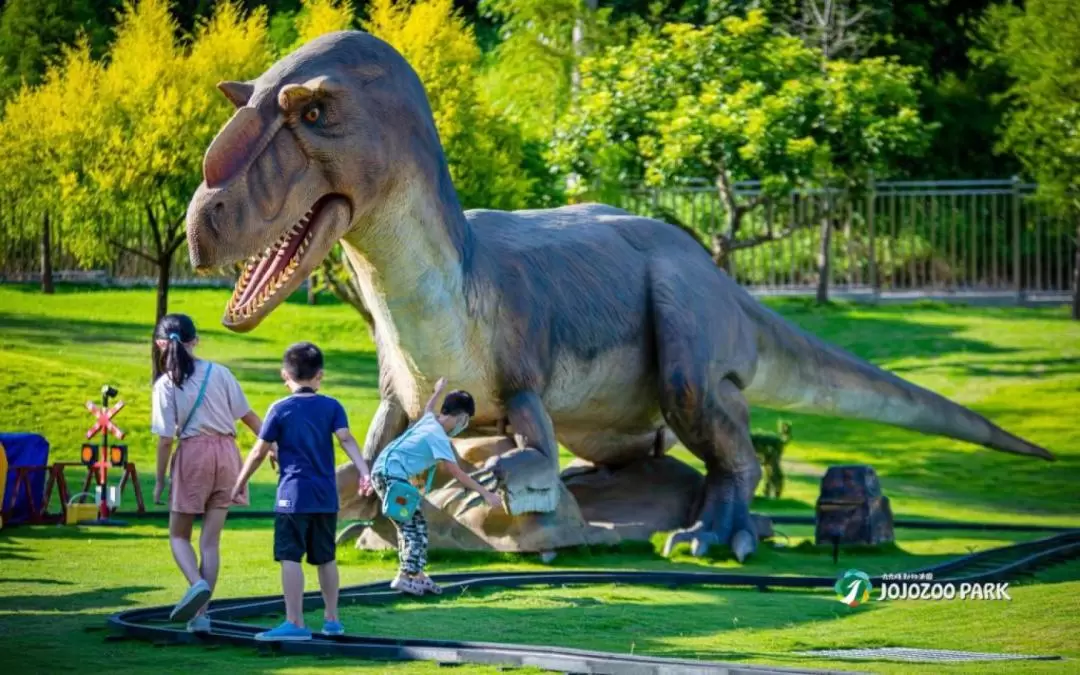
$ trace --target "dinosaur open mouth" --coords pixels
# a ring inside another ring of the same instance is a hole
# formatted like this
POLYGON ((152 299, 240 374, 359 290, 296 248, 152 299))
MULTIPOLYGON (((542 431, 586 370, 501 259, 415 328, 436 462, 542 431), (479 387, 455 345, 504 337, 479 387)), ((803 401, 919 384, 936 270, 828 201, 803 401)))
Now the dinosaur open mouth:
POLYGON ((312 240, 319 214, 331 196, 327 195, 317 201, 302 218, 262 252, 250 258, 235 285, 233 293, 227 307, 227 314, 230 319, 238 320, 250 317, 287 285, 300 266, 301 261, 312 240))

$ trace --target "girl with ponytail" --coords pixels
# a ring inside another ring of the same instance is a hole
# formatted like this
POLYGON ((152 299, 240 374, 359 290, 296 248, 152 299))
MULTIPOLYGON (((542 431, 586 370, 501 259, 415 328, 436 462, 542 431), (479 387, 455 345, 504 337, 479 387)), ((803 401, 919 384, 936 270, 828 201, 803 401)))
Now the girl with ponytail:
POLYGON ((230 493, 241 470, 241 460, 235 437, 237 420, 242 421, 257 436, 261 429, 261 419, 251 408, 235 377, 223 365, 196 358, 194 351, 199 341, 193 321, 184 314, 170 314, 163 317, 156 327, 154 338, 160 354, 161 375, 153 386, 152 431, 159 436, 154 502, 161 505, 168 466, 171 479, 169 494, 169 536, 173 558, 191 586, 172 612, 171 619, 188 622, 190 632, 209 631, 210 622, 204 611, 218 577, 220 537, 230 505, 248 505, 246 490, 233 500, 230 493), (191 541, 194 519, 199 515, 203 516, 200 540, 200 564, 191 541))

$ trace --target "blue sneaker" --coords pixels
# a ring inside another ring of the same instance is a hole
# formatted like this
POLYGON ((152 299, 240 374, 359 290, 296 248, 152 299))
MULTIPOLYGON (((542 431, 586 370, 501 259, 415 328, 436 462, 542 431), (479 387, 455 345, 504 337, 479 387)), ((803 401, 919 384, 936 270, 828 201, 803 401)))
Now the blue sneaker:
POLYGON ((326 621, 321 632, 323 635, 332 636, 339 636, 345 634, 344 625, 339 621, 333 620, 331 621, 326 621))
POLYGON ((205 614, 194 617, 194 618, 187 622, 187 631, 191 633, 209 633, 211 630, 211 621, 205 614))
POLYGON ((185 622, 193 618, 198 611, 209 599, 211 595, 211 590, 209 584, 204 580, 201 579, 192 585, 170 613, 170 621, 185 622))
POLYGON ((254 636, 257 641, 302 641, 311 640, 312 634, 309 629, 299 627, 292 623, 286 620, 277 627, 271 630, 259 633, 254 636))

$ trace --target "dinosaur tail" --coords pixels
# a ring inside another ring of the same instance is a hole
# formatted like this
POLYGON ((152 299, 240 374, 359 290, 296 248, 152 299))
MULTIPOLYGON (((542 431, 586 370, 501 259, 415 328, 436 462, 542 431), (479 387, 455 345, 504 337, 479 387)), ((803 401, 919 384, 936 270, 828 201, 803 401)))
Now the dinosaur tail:
POLYGON ((746 294, 741 307, 757 327, 758 365, 752 381, 745 391, 750 402, 770 407, 880 422, 933 435, 940 435, 981 445, 1000 451, 1055 460, 1050 452, 1004 430, 980 415, 935 393, 911 383, 803 332, 746 294))

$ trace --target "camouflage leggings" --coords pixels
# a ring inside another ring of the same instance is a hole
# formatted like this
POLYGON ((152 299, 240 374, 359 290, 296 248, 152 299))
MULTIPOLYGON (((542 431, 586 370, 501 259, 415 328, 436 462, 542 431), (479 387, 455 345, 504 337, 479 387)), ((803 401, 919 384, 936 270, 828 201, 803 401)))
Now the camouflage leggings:
MULTIPOLYGON (((409 523, 401 523, 395 520, 391 519, 397 530, 399 566, 400 571, 410 575, 415 575, 423 571, 427 562, 428 538, 427 524, 422 512, 422 508, 417 508, 409 523)), ((386 493, 389 481, 398 480, 377 474, 372 476, 372 484, 377 494, 381 500, 386 493)))

